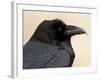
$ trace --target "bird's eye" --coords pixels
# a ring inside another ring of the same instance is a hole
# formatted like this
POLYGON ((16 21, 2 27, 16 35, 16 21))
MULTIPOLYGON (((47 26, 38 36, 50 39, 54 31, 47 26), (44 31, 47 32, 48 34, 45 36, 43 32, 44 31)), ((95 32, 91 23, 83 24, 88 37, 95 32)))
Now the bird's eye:
POLYGON ((60 27, 59 26, 58 31, 61 31, 63 29, 60 27))

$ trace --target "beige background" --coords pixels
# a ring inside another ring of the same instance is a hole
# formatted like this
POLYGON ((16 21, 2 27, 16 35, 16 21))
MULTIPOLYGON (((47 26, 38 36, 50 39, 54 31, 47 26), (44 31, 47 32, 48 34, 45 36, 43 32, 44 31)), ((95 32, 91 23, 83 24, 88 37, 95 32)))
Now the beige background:
POLYGON ((91 47, 90 43, 91 39, 90 41, 91 37, 91 26, 90 28, 91 24, 90 26, 91 15, 90 14, 82 13, 71 13, 67 12, 69 13, 65 12, 67 13, 61 12, 54 12, 38 11, 23 11, 23 45, 28 41, 34 32, 37 27, 41 22, 41 21, 45 20, 49 20, 53 19, 58 18, 62 20, 67 24, 75 25, 80 27, 84 29, 87 33, 87 35, 77 35, 73 37, 72 38, 72 45, 75 52, 76 57, 75 58, 73 66, 87 66, 91 65, 91 51, 90 53, 91 49, 90 51, 91 47))

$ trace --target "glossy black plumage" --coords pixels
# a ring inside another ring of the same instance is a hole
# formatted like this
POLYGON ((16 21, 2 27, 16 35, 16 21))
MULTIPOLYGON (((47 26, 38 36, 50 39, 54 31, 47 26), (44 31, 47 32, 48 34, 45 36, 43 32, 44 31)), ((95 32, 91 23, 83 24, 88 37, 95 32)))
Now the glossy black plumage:
POLYGON ((59 67, 71 67, 73 63, 75 56, 75 54, 71 45, 71 36, 78 34, 81 34, 86 32, 82 29, 78 27, 72 25, 68 25, 63 22, 64 21, 57 19, 53 19, 55 20, 45 20, 39 24, 39 25, 34 33, 30 39, 23 47, 23 69, 27 69, 42 68, 49 68, 54 67, 52 68, 59 67))

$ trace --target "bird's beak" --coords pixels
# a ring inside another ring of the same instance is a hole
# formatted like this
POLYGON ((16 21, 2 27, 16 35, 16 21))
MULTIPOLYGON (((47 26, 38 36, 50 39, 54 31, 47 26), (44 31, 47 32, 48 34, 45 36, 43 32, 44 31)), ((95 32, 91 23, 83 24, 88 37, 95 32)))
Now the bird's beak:
POLYGON ((65 36, 71 36, 79 34, 85 34, 86 33, 87 34, 85 30, 79 27, 78 27, 71 25, 67 25, 66 27, 66 31, 64 32, 65 36))

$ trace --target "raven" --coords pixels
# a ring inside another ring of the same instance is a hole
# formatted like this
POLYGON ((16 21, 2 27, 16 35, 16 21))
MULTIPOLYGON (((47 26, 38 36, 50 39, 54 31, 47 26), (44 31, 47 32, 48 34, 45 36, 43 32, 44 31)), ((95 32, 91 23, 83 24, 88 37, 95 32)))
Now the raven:
POLYGON ((82 34, 87 33, 83 29, 73 25, 69 25, 65 24, 62 20, 58 19, 54 19, 52 20, 45 20, 40 23, 34 33, 30 39, 23 47, 23 69, 27 69, 44 68, 48 68, 65 67, 71 67, 74 61, 75 55, 74 51, 71 45, 71 37, 74 35, 78 34, 82 34))

